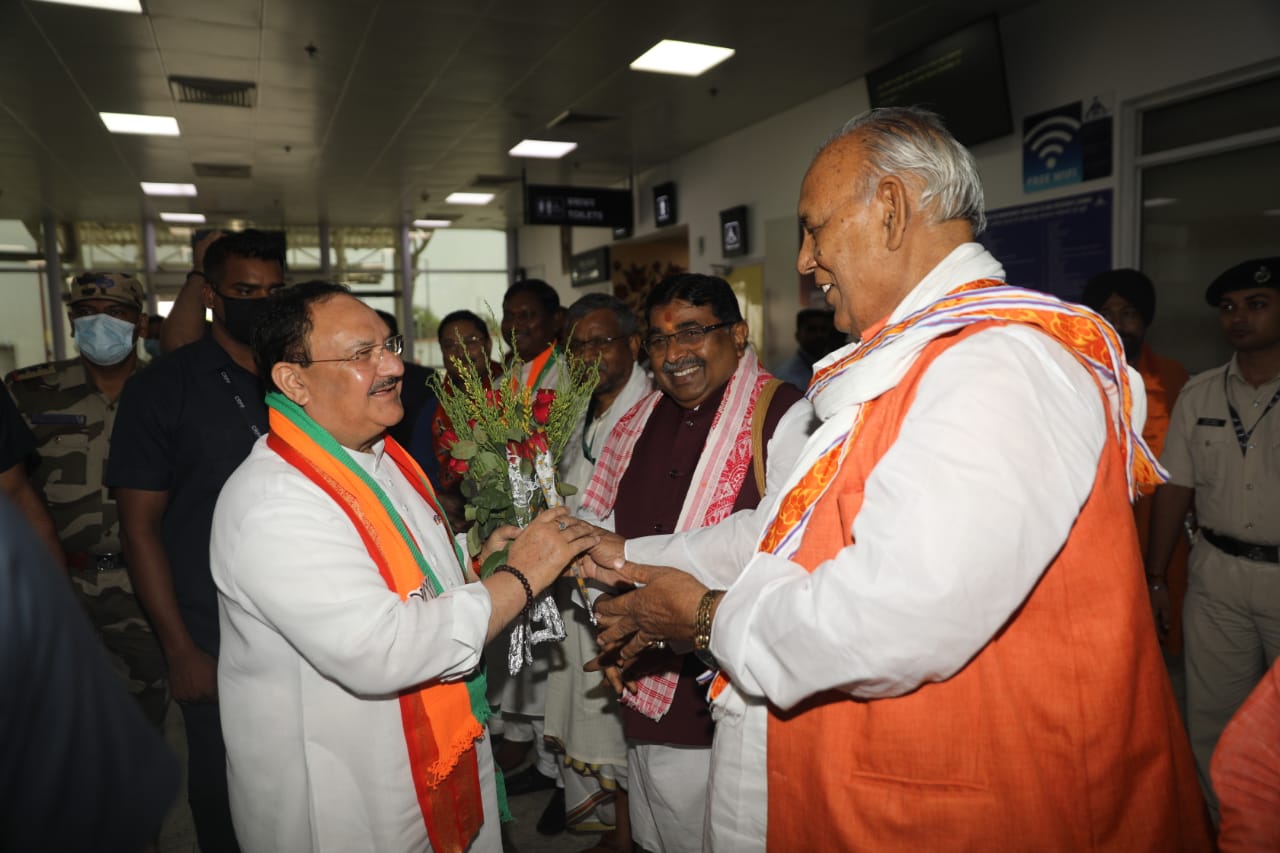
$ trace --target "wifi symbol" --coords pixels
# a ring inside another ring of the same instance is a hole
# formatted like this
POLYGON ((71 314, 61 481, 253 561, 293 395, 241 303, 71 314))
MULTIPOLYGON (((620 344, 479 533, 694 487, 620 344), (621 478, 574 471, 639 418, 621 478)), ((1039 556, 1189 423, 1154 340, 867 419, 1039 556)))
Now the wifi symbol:
POLYGON ((1035 155, 1043 161, 1048 168, 1053 169, 1080 127, 1081 122, 1073 117, 1059 114, 1047 118, 1037 124, 1025 134, 1024 139, 1035 155))

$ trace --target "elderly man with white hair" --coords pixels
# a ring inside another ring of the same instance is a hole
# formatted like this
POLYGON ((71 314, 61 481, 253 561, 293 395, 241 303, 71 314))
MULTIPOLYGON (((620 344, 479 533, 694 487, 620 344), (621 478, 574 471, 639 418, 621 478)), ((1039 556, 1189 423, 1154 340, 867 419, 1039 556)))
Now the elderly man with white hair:
MULTIPOLYGON (((1086 309, 1006 284, 1000 264, 973 240, 984 226, 982 189, 972 157, 930 113, 912 108, 875 110, 852 121, 818 153, 802 184, 798 213, 805 230, 797 266, 823 289, 840 329, 859 339, 818 362, 807 394, 820 421, 783 486, 743 525, 730 518, 731 536, 716 528, 672 538, 629 541, 621 575, 646 586, 600 605, 601 644, 625 665, 651 641, 685 642, 716 659, 722 671, 712 688, 716 719, 707 844, 712 850, 1207 849, 1206 831, 1189 751, 1150 622, 1130 502, 1137 486, 1162 475, 1142 440, 1141 386, 1127 373, 1121 343, 1105 321, 1086 309)), ((607 539, 593 554, 600 565, 619 567, 618 542, 607 539)))

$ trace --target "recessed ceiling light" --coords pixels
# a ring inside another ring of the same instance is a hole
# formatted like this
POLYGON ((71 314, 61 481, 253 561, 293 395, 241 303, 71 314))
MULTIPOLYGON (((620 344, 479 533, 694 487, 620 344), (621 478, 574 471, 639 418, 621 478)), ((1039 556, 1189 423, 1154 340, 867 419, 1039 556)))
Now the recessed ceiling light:
POLYGON ((148 182, 144 181, 139 183, 145 195, 151 196, 184 196, 193 197, 197 195, 197 190, 194 184, 186 183, 148 182))
POLYGON ((154 135, 177 136, 180 134, 176 118, 170 116, 161 116, 99 112, 100 116, 109 131, 116 133, 154 135))
POLYGON ((734 55, 734 49, 696 43, 664 39, 651 48, 630 64, 632 70, 673 74, 685 76, 698 76, 734 55))
POLYGON ((530 139, 525 139, 508 151, 509 155, 515 157, 521 157, 547 159, 560 159, 577 148, 577 142, 570 142, 530 139))
POLYGON ((485 205, 492 201, 495 196, 493 193, 471 192, 455 192, 446 197, 445 202, 450 204, 467 205, 485 205))
POLYGON ((206 222, 205 214, 195 213, 169 212, 161 212, 159 215, 162 221, 170 223, 201 224, 206 222))
POLYGON ((46 2, 106 10, 142 14, 140 0, 42 0, 46 2))
POLYGON ((1167 197, 1155 197, 1146 199, 1142 203, 1144 208, 1159 208, 1174 205, 1178 203, 1178 199, 1167 197))
POLYGON ((445 219, 419 219, 413 221, 413 226, 417 228, 431 229, 432 228, 444 228, 452 226, 452 221, 445 219))

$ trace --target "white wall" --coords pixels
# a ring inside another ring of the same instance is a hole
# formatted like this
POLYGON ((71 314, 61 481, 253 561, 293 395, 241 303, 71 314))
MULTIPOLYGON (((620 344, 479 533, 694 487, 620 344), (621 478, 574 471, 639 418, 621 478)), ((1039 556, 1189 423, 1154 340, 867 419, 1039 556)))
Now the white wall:
MULTIPOLYGON (((1067 5, 1047 0, 1000 19, 1015 129, 1023 116, 1095 94, 1112 94, 1116 108, 1123 102, 1280 56, 1280 3, 1275 0, 1221 0, 1212 4, 1182 0, 1087 0, 1067 5)), ((796 281, 777 254, 795 256, 795 238, 780 246, 765 243, 766 222, 793 216, 801 178, 818 146, 848 118, 869 107, 864 81, 860 79, 636 176, 637 236, 652 232, 651 187, 670 179, 678 185, 680 222, 688 224, 692 271, 713 272, 713 266, 728 263, 720 256, 718 210, 741 204, 749 206, 751 258, 734 261, 766 260, 769 358, 790 342, 794 309, 796 281)), ((974 147, 991 209, 1116 185, 1116 177, 1025 196, 1022 191, 1020 137, 1016 134, 974 147)), ((518 264, 551 282, 568 301, 586 291, 574 291, 560 269, 558 228, 521 227, 518 264)), ((574 229, 573 249, 576 253, 612 241, 604 229, 574 229)), ((773 227, 774 243, 782 242, 785 229, 773 227)), ((1133 140, 1117 140, 1116 165, 1121 147, 1133 140)))

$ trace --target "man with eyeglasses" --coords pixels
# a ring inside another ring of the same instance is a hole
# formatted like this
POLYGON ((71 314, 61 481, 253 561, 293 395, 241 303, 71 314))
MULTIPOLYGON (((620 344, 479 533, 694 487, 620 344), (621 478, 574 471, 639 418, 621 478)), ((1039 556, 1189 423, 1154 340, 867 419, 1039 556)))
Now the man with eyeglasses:
POLYGON ((6 382, 36 439, 33 484, 44 493, 77 595, 102 638, 118 672, 124 674, 129 689, 157 729, 162 724, 168 705, 163 656, 134 593, 125 569, 116 499, 104 485, 110 438, 124 384, 141 366, 135 342, 146 332, 145 292, 139 280, 127 274, 88 272, 76 277, 65 299, 78 357, 15 371, 6 382))
POLYGON ((203 301, 214 317, 207 335, 166 355, 126 384, 113 432, 106 481, 116 491, 130 579, 156 631, 166 660, 171 694, 182 707, 188 750, 188 794, 199 845, 204 853, 237 850, 227 799, 225 756, 217 700, 216 667, 219 644, 216 592, 209 569, 210 526, 219 489, 267 428, 266 407, 250 344, 253 329, 266 307, 268 294, 283 288, 284 257, 279 242, 260 232, 248 231, 224 235, 210 246, 204 258, 203 301))
MULTIPOLYGON (((563 755, 562 788, 557 789, 536 827, 544 834, 552 834, 566 827, 579 832, 604 831, 600 846, 620 850, 631 850, 627 789, 626 745, 617 698, 609 690, 601 690, 599 676, 584 673, 582 667, 596 656, 595 631, 576 593, 576 584, 566 579, 558 583, 557 594, 567 634, 561 645, 565 658, 564 665, 552 669, 548 677, 545 734, 563 755)), ((597 363, 599 379, 583 418, 565 448, 560 464, 560 479, 579 490, 565 499, 570 512, 576 513, 607 438, 621 417, 653 389, 649 374, 635 363, 641 347, 636 317, 624 302, 610 294, 592 293, 577 300, 567 311, 567 350, 577 358, 597 363)))
POLYGON ((490 743, 485 736, 485 677, 480 665, 483 647, 557 577, 574 556, 598 540, 588 524, 571 519, 563 508, 542 512, 525 530, 503 527, 489 539, 484 554, 509 543, 509 563, 477 582, 424 474, 386 430, 401 419, 402 339, 342 285, 318 281, 298 285, 274 300, 255 337, 255 358, 266 385, 270 430, 226 483, 214 513, 211 556, 224 639, 218 670, 233 817, 240 842, 248 853, 292 850, 501 851, 499 815, 490 743))
MULTIPOLYGON (((582 501, 586 519, 597 519, 626 539, 691 530, 717 523, 736 511, 754 509, 769 486, 776 487, 792 466, 806 438, 813 410, 796 387, 771 377, 748 344, 748 329, 731 286, 719 277, 683 273, 660 282, 645 303, 648 327, 644 340, 658 389, 630 410, 611 432, 582 501)), ((657 646, 644 652, 627 675, 632 681, 622 693, 622 714, 627 743, 628 797, 632 838, 643 848, 654 853, 701 850, 713 728, 704 685, 698 681, 708 668, 698 657, 657 646)), ((621 686, 615 670, 609 678, 621 686)))

